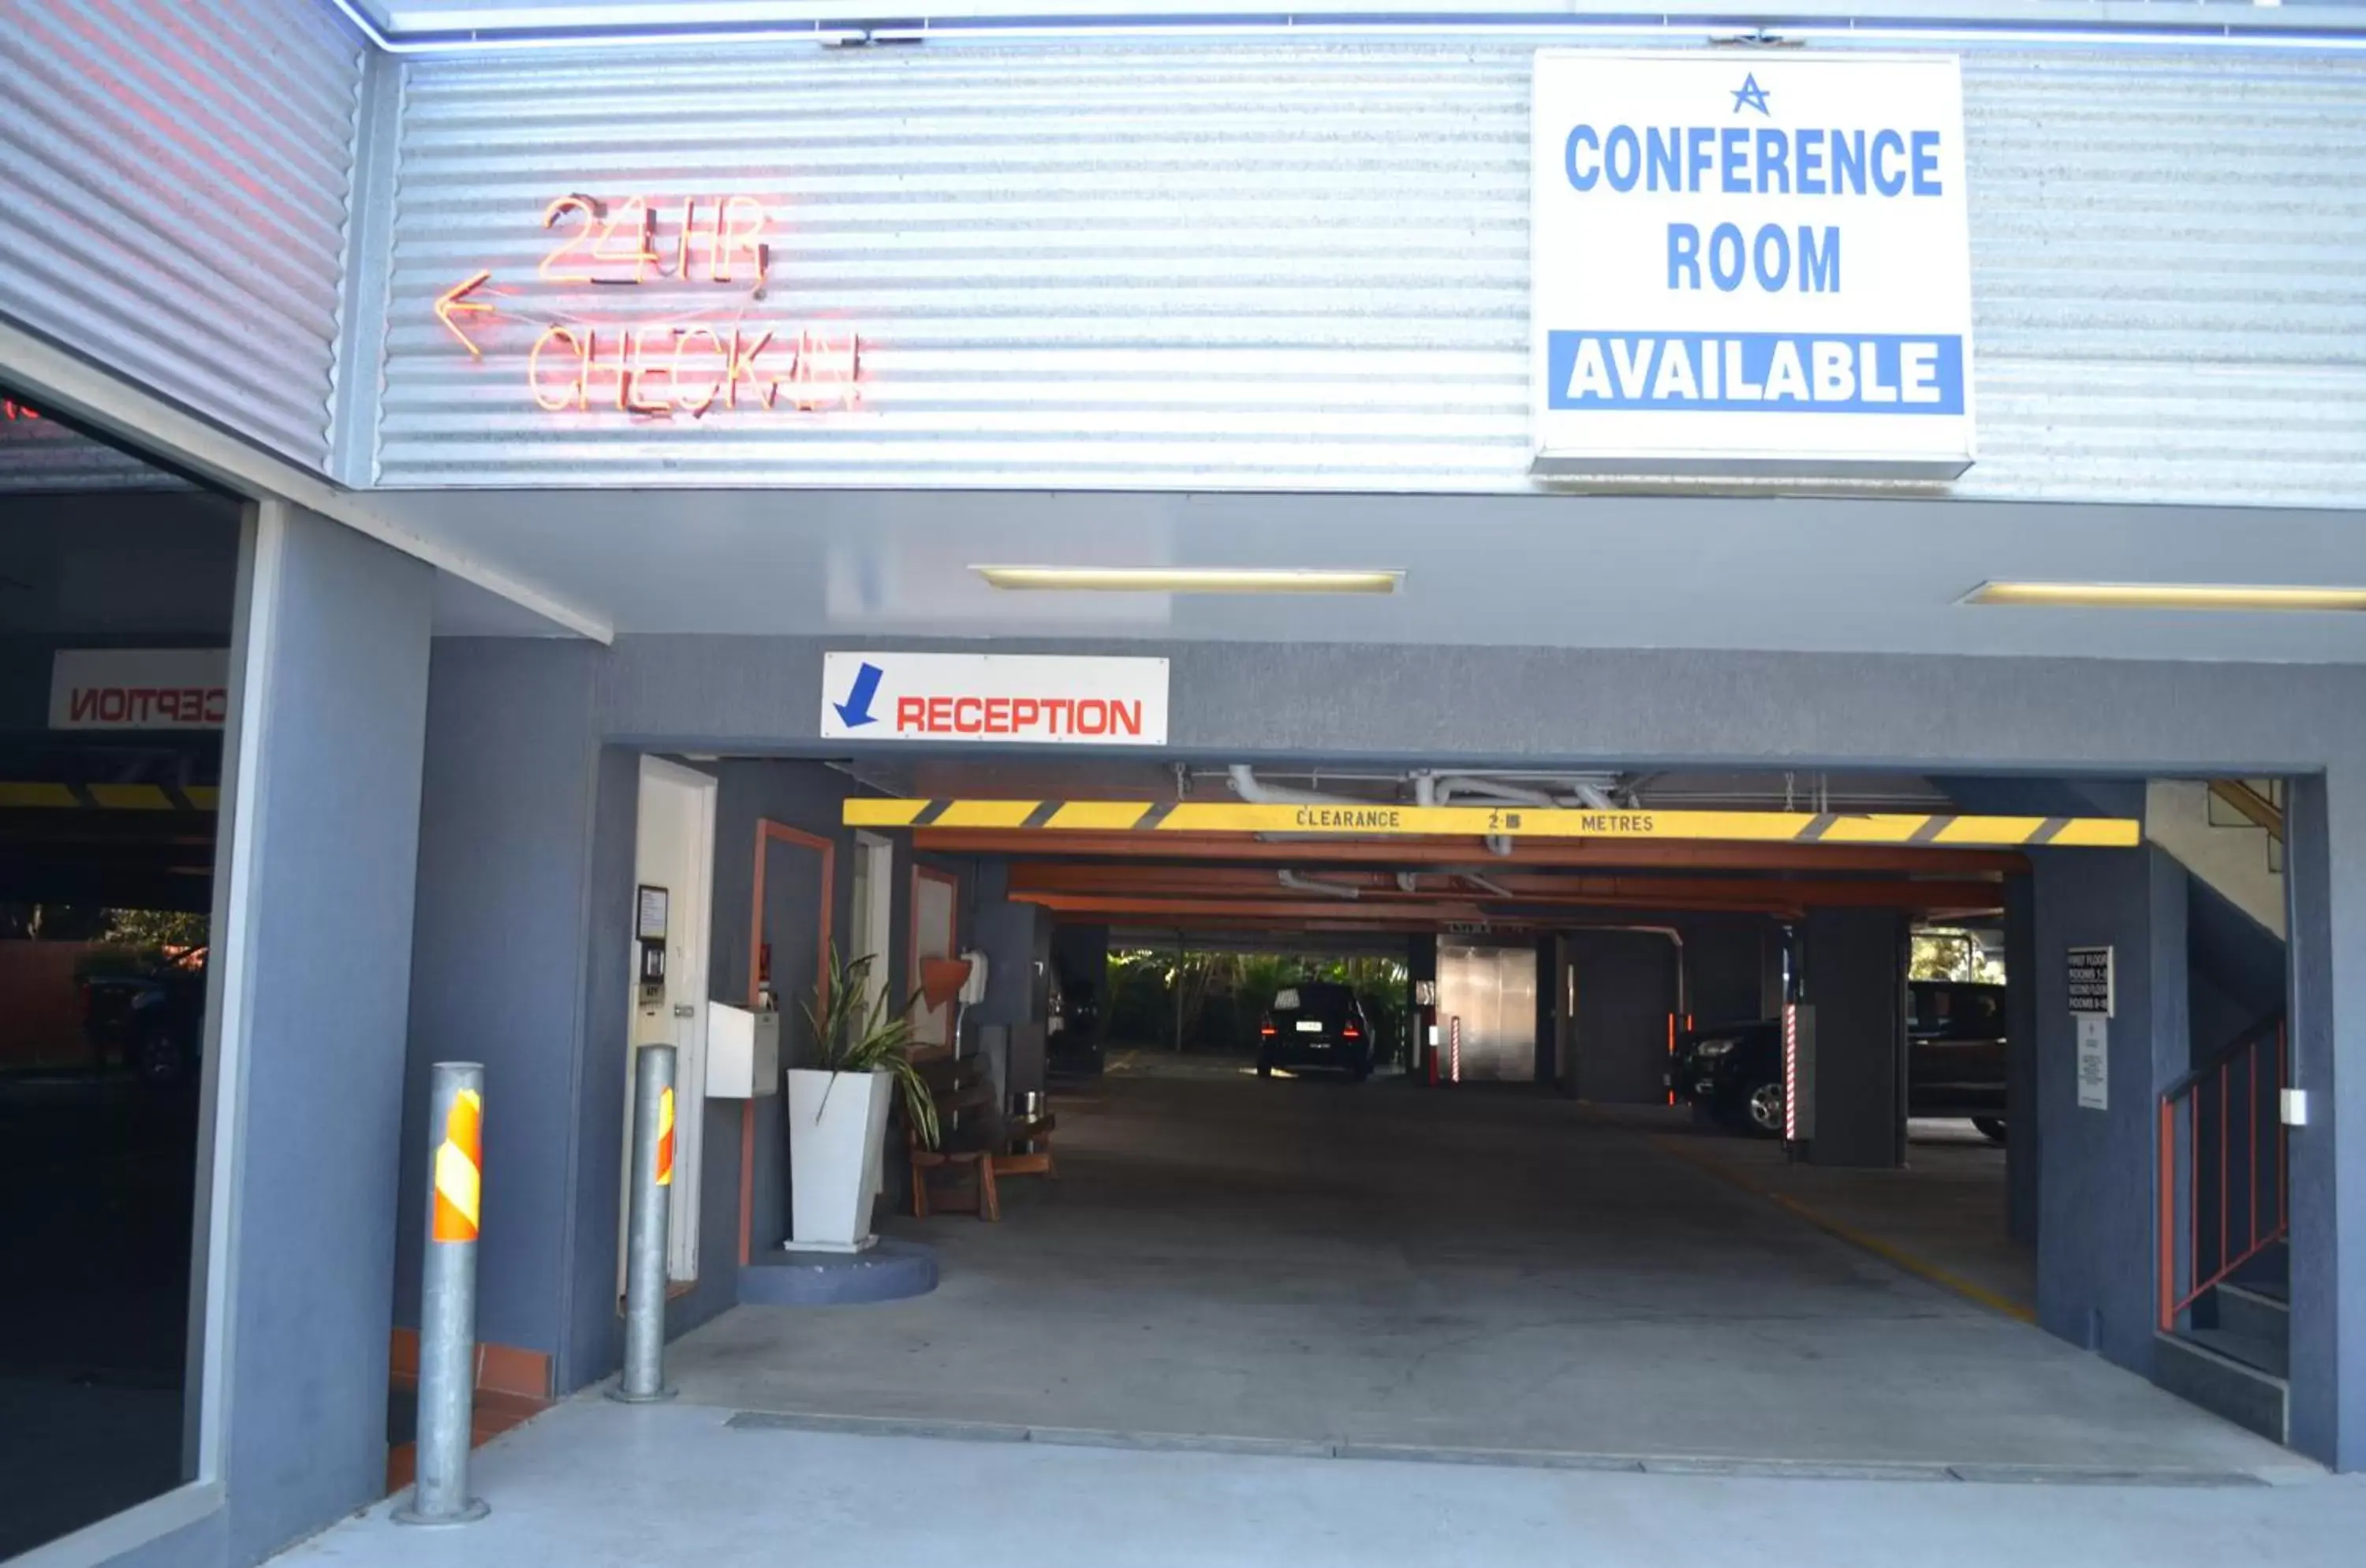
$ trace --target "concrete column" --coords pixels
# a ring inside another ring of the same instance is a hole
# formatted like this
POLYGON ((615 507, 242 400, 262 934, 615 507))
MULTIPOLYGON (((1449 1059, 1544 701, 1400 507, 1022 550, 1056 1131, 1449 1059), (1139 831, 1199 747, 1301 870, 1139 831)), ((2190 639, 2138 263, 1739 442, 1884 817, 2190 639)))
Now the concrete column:
POLYGON ((2286 815, 2293 1080, 2307 1095, 2307 1124, 2288 1133, 2291 1234, 2291 1437, 2294 1448, 2339 1470, 2366 1469, 2366 770, 2351 768, 2293 782, 2286 815))
POLYGON ((1899 912, 1874 909, 1813 909, 1803 926, 1805 996, 1816 1009, 1815 1123, 1809 1162, 1828 1166, 1893 1168, 1903 1162, 1907 920, 1899 912))
POLYGON ((2013 874, 2005 883, 2005 934, 2007 1055, 2007 1234, 2025 1247, 2037 1245, 2040 1212, 2041 1129, 2034 1110, 2038 1089, 2035 907, 2031 877, 2013 874))
POLYGON ((989 960, 986 1000, 971 1010, 970 1019, 983 1029, 999 1029, 1003 1048, 994 1066, 1004 1097, 1043 1088, 1045 1029, 1051 952, 1051 927, 1047 913, 1038 906, 1011 902, 1006 897, 1007 872, 990 862, 980 868, 975 941, 989 960))
POLYGON ((2038 1193, 2038 1311, 2040 1325, 2139 1373, 2151 1373, 2158 1307, 2156 1178, 2158 1095, 2184 1068, 2188 1052, 2187 873, 2158 849, 2054 850, 2033 852, 2036 1058, 2034 1110, 2013 1106, 2016 1125, 2034 1121, 2044 1162, 2038 1193), (2114 949, 2116 1014, 2110 1021, 2106 1110, 2079 1106, 2076 1026, 2068 1009, 2067 948, 2107 944, 2114 949))
POLYGON ((1427 1027, 1435 1015, 1418 1002, 1419 989, 1425 982, 1434 987, 1437 975, 1437 937, 1434 933, 1415 933, 1408 937, 1406 1010, 1413 1034, 1407 1063, 1410 1071, 1425 1077, 1427 1069, 1427 1027))
POLYGON ((1080 926, 1063 925, 1052 929, 1053 963, 1069 993, 1069 1014, 1065 1027, 1073 1031, 1080 1027, 1076 1015, 1076 1003, 1082 991, 1088 988, 1094 1004, 1096 1022, 1091 1026, 1097 1033, 1107 1026, 1109 1008, 1108 959, 1109 952, 1109 929, 1106 925, 1080 926))
POLYGON ((226 1560, 254 1562, 382 1495, 405 1053, 434 572, 423 564, 311 513, 276 504, 263 506, 241 595, 235 704, 224 829, 232 874, 218 880, 215 1025, 223 1035, 208 1087, 207 1116, 228 1096, 231 1144, 213 1168, 227 1211, 200 1269, 225 1269, 223 1380, 209 1394, 225 1422, 226 1560))

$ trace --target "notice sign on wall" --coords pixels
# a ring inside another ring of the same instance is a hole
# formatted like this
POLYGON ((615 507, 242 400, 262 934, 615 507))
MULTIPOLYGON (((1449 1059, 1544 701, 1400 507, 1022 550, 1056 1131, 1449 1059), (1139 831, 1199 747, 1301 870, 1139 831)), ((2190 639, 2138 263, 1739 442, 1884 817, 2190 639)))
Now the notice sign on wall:
POLYGON ((1954 478, 1974 458, 1969 263, 1959 68, 1953 57, 1546 51, 1534 61, 1531 155, 1532 411, 1534 468, 1539 475, 1807 475, 1954 478))
POLYGON ((1164 746, 1167 731, 1168 663, 1162 659, 829 652, 826 654, 819 734, 828 739, 949 743, 1164 746))
POLYGON ((2074 1015, 2112 1016, 2115 1012, 2114 949, 2110 946, 2073 946, 2067 950, 2067 977, 2069 1010, 2074 1015))
POLYGON ((220 729, 227 720, 228 649, 61 649, 53 658, 49 721, 51 729, 220 729))
POLYGON ((2101 1015, 2083 1014, 2077 1016, 2077 1103, 2082 1109, 2109 1110, 2108 1076, 2109 1069, 2108 1044, 2109 1021, 2101 1015))

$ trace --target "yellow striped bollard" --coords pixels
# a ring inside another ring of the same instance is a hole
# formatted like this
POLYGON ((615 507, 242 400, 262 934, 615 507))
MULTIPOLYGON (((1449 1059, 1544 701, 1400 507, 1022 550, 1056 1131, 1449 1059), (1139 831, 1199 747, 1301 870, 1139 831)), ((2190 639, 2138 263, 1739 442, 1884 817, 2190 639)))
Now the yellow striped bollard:
POLYGON ((428 1237, 422 1266, 416 1479, 411 1500, 393 1514, 398 1524, 458 1525, 486 1517, 488 1505, 468 1494, 468 1476, 476 1349, 476 1268, 482 1201, 483 1066, 473 1063, 438 1063, 433 1066, 429 1117, 431 1190, 428 1237))

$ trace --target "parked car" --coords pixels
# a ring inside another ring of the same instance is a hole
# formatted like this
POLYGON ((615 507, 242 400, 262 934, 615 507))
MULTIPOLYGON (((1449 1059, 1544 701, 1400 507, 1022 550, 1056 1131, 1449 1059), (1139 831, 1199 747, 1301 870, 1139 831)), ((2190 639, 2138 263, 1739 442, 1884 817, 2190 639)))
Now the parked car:
MULTIPOLYGON (((1909 985, 1908 1055, 1908 1109, 1914 1117, 1967 1117, 1992 1141, 2002 1142, 2006 1135, 2006 1066, 2005 987, 1954 981, 1913 981, 1909 985)), ((1699 1105, 1722 1122, 1752 1135, 1779 1136, 1783 1129, 1785 1106, 1781 1022, 1775 1019, 1696 1030, 1682 1038, 1667 1082, 1679 1100, 1699 1105)))
POLYGON ((1269 1076, 1278 1067, 1294 1071, 1313 1068, 1344 1072, 1359 1081, 1369 1077, 1374 1062, 1374 1034, 1358 997, 1345 984, 1310 981, 1279 990, 1259 1025, 1256 1066, 1259 1076, 1269 1076))
POLYGON ((103 1069, 111 1064, 127 1067, 150 1087, 167 1089, 195 1083, 201 1062, 208 950, 201 947, 162 955, 133 970, 88 974, 82 980, 83 1028, 95 1065, 103 1069))

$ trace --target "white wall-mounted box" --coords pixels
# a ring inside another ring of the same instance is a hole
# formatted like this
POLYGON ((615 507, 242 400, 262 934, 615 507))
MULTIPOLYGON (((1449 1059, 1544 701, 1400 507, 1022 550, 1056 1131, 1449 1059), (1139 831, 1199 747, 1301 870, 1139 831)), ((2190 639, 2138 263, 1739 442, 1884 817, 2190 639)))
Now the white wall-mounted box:
POLYGON ((708 1010, 707 1070, 705 1091, 709 1098, 747 1099, 779 1093, 782 1086, 779 1049, 780 1015, 776 1010, 759 1013, 721 1003, 711 1003, 708 1010))

